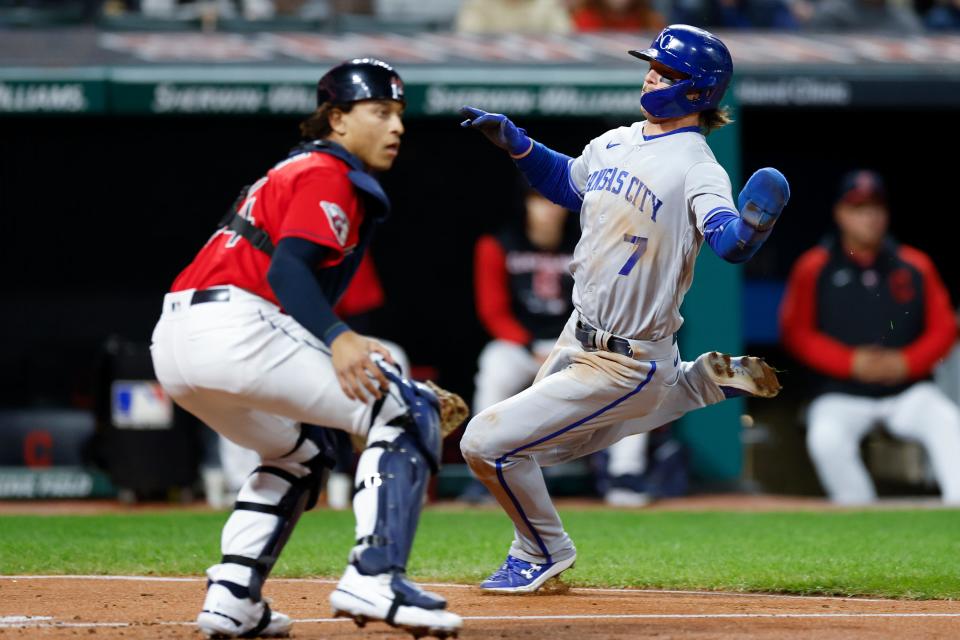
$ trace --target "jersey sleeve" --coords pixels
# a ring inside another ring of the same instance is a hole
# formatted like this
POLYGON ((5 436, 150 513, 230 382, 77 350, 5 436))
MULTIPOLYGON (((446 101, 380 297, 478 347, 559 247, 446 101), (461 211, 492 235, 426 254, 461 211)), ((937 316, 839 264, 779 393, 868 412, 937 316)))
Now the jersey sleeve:
POLYGON ((511 299, 509 277, 506 267, 506 254, 501 244, 493 236, 485 235, 477 241, 474 258, 475 300, 477 311, 482 325, 494 338, 527 345, 532 339, 532 334, 517 319, 511 309, 511 299))
POLYGON ((331 253, 331 259, 335 262, 342 258, 353 225, 358 223, 349 215, 357 209, 357 198, 351 182, 345 174, 334 169, 318 168, 300 177, 292 188, 292 194, 286 206, 286 211, 282 221, 278 241, 290 237, 301 238, 328 248, 331 253))
POLYGON ((586 184, 589 172, 589 167, 592 154, 592 148, 593 140, 584 147, 582 154, 570 162, 570 181, 571 185, 579 194, 583 194, 586 184))
POLYGON ((695 216, 697 229, 703 234, 705 222, 714 215, 722 211, 727 211, 739 216, 737 209, 732 199, 732 190, 729 178, 725 170, 717 162, 702 162, 692 166, 686 175, 684 184, 685 196, 689 209, 695 216))
POLYGON ((900 249, 900 257, 919 271, 923 279, 925 325, 923 333, 913 342, 905 347, 903 352, 907 361, 910 378, 919 379, 930 374, 937 364, 948 354, 956 339, 957 326, 949 294, 932 261, 927 255, 918 250, 905 246, 900 249))

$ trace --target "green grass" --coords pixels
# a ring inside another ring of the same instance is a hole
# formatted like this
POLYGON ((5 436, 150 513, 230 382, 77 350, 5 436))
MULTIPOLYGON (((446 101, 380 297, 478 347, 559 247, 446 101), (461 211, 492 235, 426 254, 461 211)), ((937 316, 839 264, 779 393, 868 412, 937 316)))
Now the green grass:
MULTIPOLYGON (((566 527, 578 546, 577 569, 564 575, 567 582, 577 586, 624 586, 678 589, 705 589, 937 599, 960 599, 960 510, 880 511, 815 513, 636 512, 570 509, 562 513, 566 527)), ((73 516, 0 516, 0 574, 91 574, 198 575, 219 556, 219 531, 228 514, 172 511, 123 515, 73 516)), ((508 519, 495 510, 433 510, 425 512, 409 569, 417 579, 475 583, 501 562, 513 533, 508 519)), ((342 570, 354 530, 351 513, 320 511, 306 514, 273 574, 281 577, 336 576, 342 570)))

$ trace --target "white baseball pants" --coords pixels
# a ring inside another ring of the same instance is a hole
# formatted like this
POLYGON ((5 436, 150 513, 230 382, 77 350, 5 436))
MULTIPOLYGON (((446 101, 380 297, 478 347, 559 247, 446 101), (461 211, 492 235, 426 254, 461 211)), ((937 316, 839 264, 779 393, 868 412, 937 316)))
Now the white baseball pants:
MULTIPOLYGON (((365 437, 370 426, 372 404, 351 400, 344 395, 338 383, 327 348, 290 316, 268 301, 236 287, 230 287, 230 301, 190 305, 191 290, 166 295, 162 315, 153 334, 152 354, 158 379, 174 400, 219 433, 241 446, 256 451, 263 460, 279 458, 294 449, 299 435, 298 422, 336 428, 365 437)), ((405 412, 402 401, 388 401, 377 418, 384 423, 405 412)))
POLYGON ((574 337, 576 316, 574 312, 532 387, 481 412, 470 421, 461 443, 461 451, 476 476, 486 485, 515 524, 515 537, 510 553, 523 560, 537 563, 562 561, 575 555, 575 547, 563 527, 546 487, 540 467, 573 460, 600 450, 629 435, 646 432, 671 421, 692 410, 721 401, 725 395, 698 364, 680 362, 678 347, 670 341, 635 344, 638 360, 605 351, 586 351, 574 337))
POLYGON ((809 406, 807 418, 807 443, 809 452, 823 487, 832 501, 843 504, 866 504, 876 500, 875 489, 860 455, 860 442, 872 428, 881 423, 894 436, 919 442, 924 447, 941 490, 943 499, 947 503, 960 504, 960 409, 931 382, 919 382, 896 396, 873 398, 831 392, 818 397, 809 406))

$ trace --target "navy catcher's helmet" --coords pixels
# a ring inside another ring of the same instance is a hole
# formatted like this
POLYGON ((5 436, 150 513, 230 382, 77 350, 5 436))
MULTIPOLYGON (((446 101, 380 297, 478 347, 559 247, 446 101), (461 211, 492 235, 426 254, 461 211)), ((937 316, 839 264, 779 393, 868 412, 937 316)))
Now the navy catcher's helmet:
POLYGON ((380 60, 372 58, 363 58, 343 62, 324 74, 318 82, 317 95, 317 106, 327 103, 338 104, 346 104, 363 100, 375 100, 380 99, 395 100, 405 104, 403 82, 392 66, 380 60))
POLYGON ((685 75, 684 79, 665 89, 645 93, 641 98, 641 104, 648 113, 659 118, 674 118, 718 107, 733 73, 732 58, 727 48, 719 38, 704 30, 687 25, 676 24, 666 27, 655 39, 649 48, 640 51, 630 50, 631 55, 649 61, 655 61, 685 75), (700 95, 694 99, 688 98, 686 94, 692 91, 698 91, 700 95))

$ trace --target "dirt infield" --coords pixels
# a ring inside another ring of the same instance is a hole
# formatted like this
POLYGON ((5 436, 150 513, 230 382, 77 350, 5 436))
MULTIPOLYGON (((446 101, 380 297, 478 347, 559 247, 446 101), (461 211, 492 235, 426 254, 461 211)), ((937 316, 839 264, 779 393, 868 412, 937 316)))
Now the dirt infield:
MULTIPOLYGON (((450 600, 450 608, 466 618, 460 638, 547 638, 557 640, 652 638, 812 638, 960 638, 960 602, 912 601, 605 589, 575 589, 553 595, 497 596, 483 594, 475 587, 459 585, 432 585, 450 600)), ((157 638, 201 638, 192 621, 202 600, 204 582, 199 578, 77 577, 0 577, 0 638, 70 638, 83 637, 136 639, 157 638)), ((271 580, 267 588, 275 607, 296 619, 293 635, 297 639, 411 638, 382 624, 372 623, 360 631, 351 621, 330 619, 327 602, 333 580, 271 580)))

